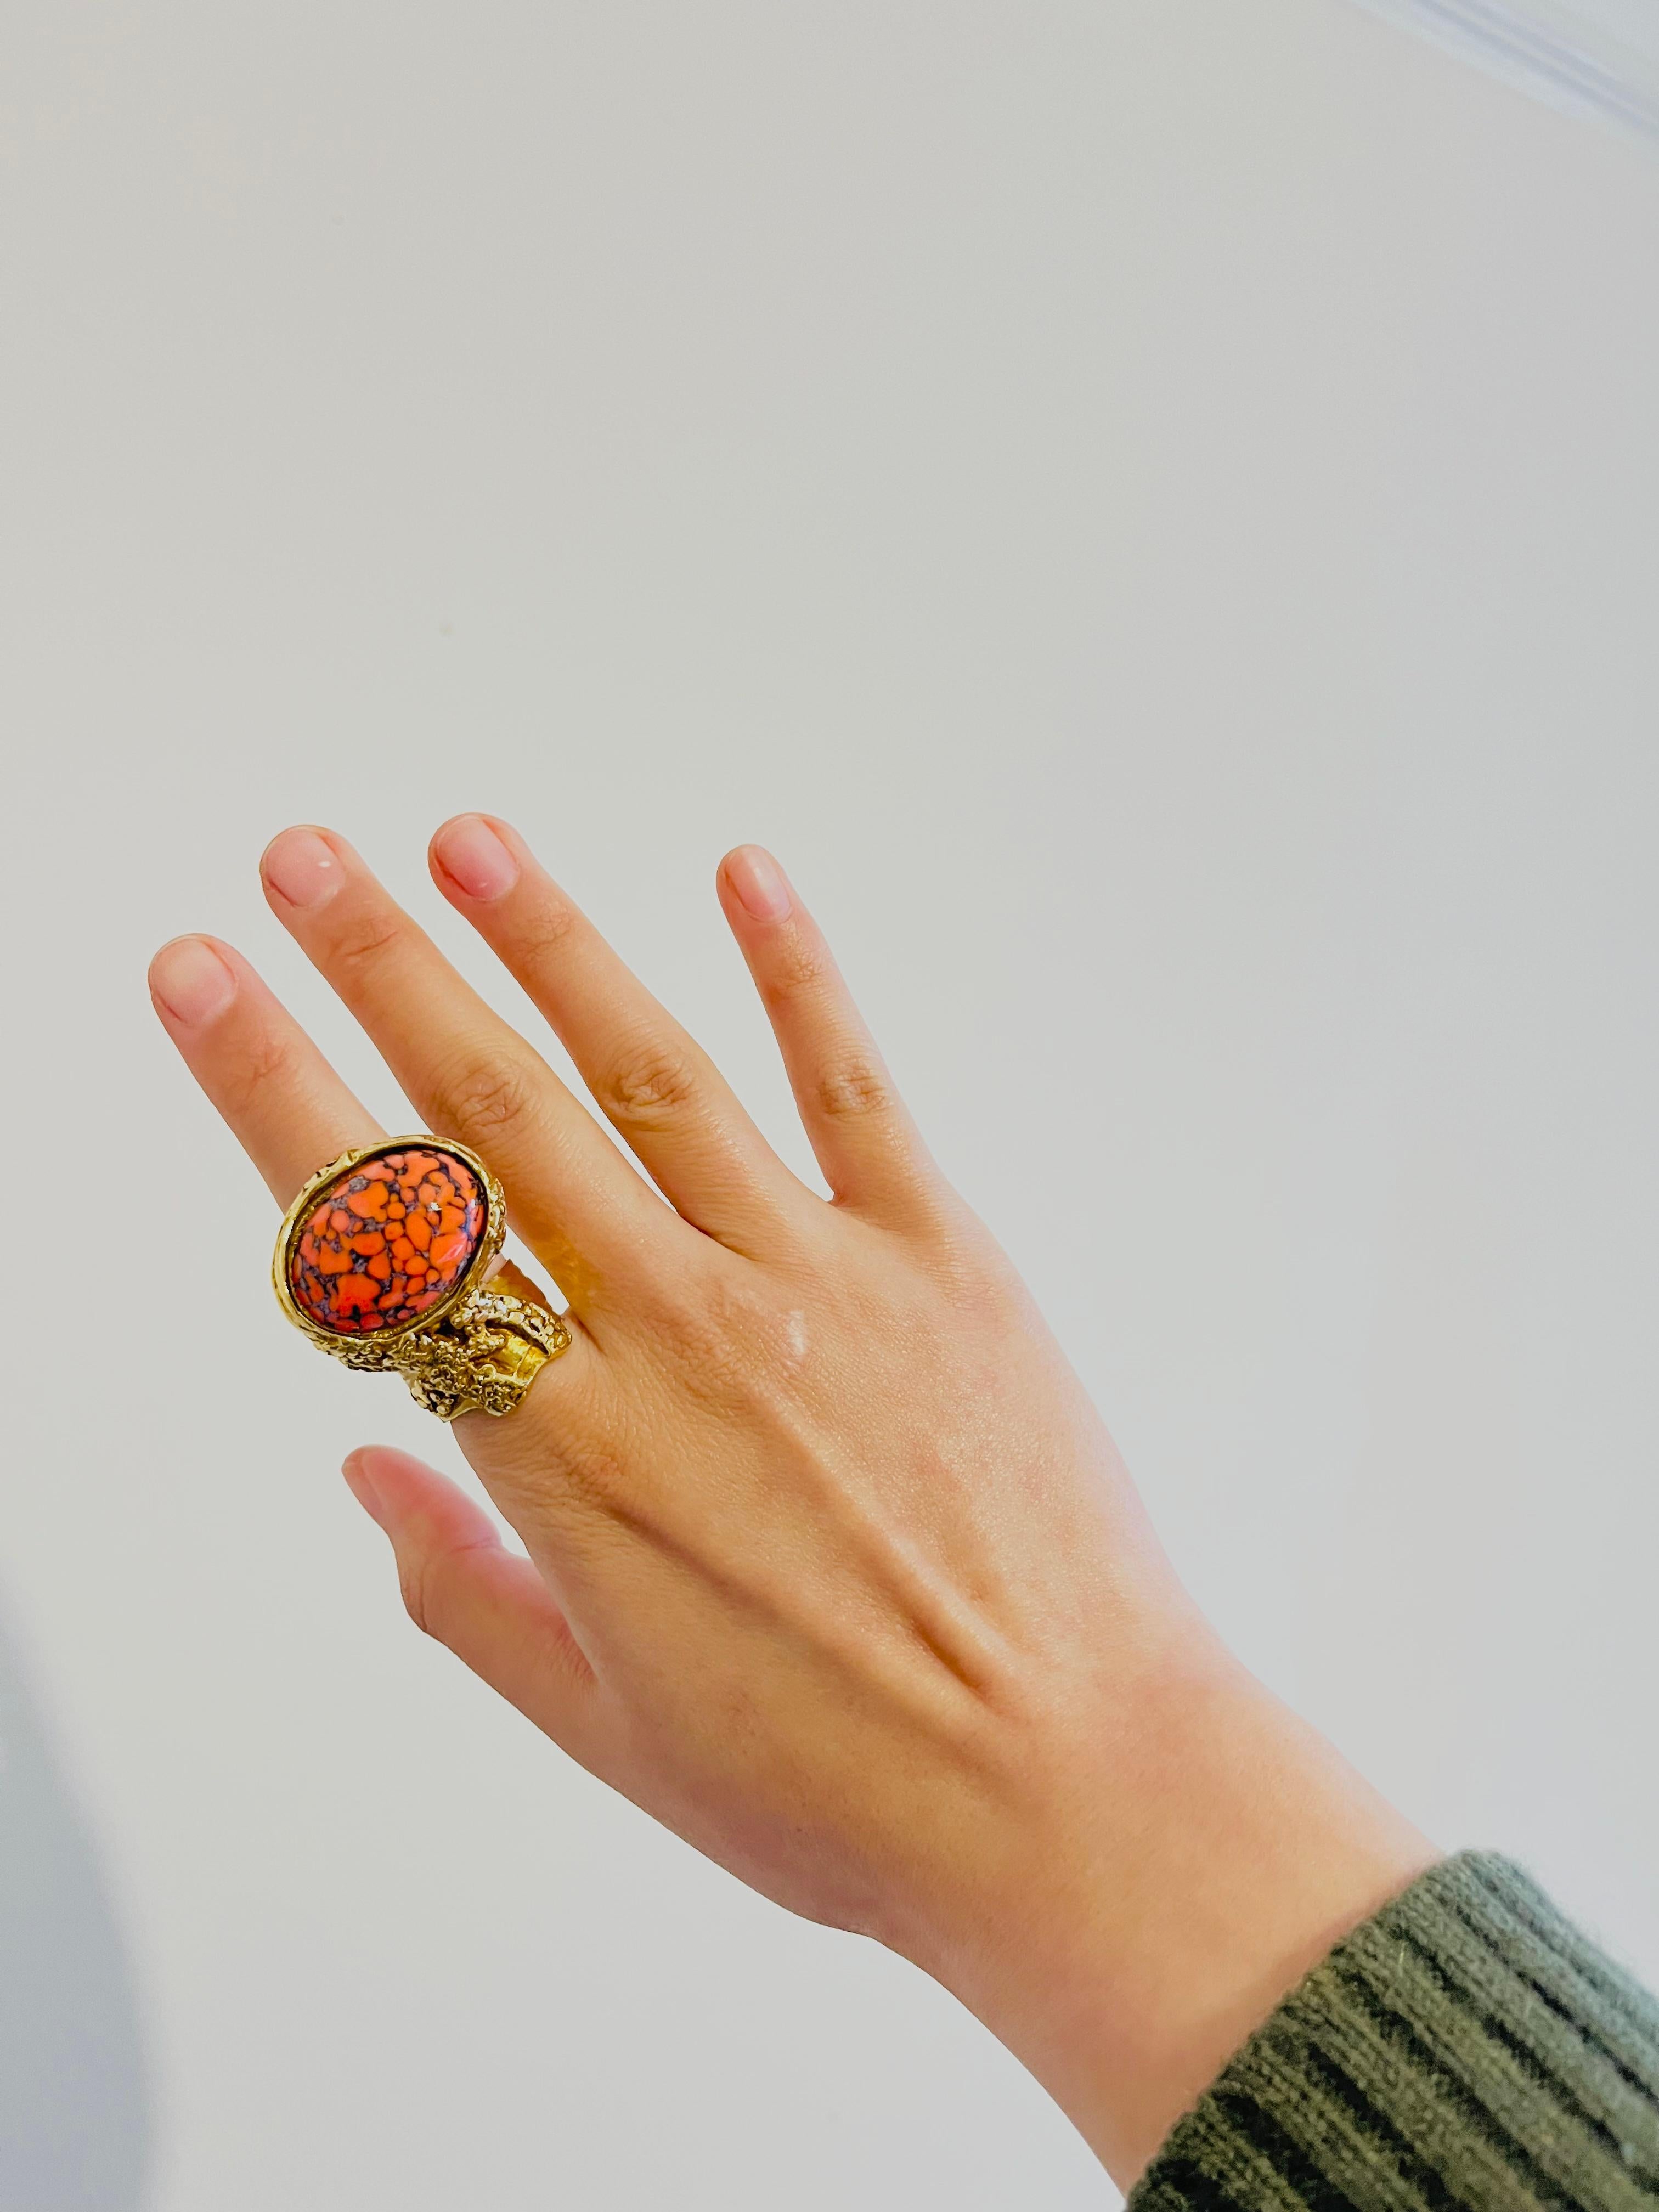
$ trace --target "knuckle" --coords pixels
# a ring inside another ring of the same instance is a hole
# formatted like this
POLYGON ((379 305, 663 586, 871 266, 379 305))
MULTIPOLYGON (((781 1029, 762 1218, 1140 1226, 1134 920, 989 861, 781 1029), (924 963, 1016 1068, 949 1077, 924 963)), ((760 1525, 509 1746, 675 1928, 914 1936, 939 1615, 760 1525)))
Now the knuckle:
POLYGON ((670 1045, 650 1042, 639 1047, 614 1063, 601 1083, 601 1102, 609 1116, 621 1126, 634 1129, 655 1127, 679 1115, 692 1102, 697 1090, 697 1076, 687 1056, 670 1045))
POLYGON ((466 1641, 463 1628, 468 1614, 465 1599, 468 1571, 478 1552, 489 1548, 485 1543, 461 1544, 410 1551, 398 1555, 398 1568, 401 1595, 408 1616, 421 1632, 453 1650, 466 1641))
POLYGON ((786 1316, 774 1311, 769 1303, 717 1278, 704 1279, 667 1303, 658 1318, 658 1340, 668 1359, 681 1397, 725 1412, 752 1408, 765 1399, 791 1369, 786 1316))
POLYGON ((553 897, 539 907, 533 918, 527 921, 515 947, 517 955, 532 971, 539 971, 561 958, 582 919, 576 908, 566 901, 553 897))
POLYGON ((979 1233, 964 1234, 962 1224, 944 1224, 929 1255, 931 1273, 955 1325, 960 1329, 1003 1333, 1010 1327, 1035 1326, 1029 1295, 1010 1262, 979 1233))
POLYGON ((826 1072, 817 1084, 817 1103, 823 1115, 832 1120, 855 1120, 891 1114, 895 1102, 891 1088, 882 1069, 872 1061, 855 1060, 826 1072))
POLYGON ((528 1071, 508 1056, 471 1054, 459 1060, 446 1072, 435 1090, 442 1118, 468 1142, 484 1151, 489 1141, 520 1130, 533 1121, 536 1112, 536 1091, 528 1071))
POLYGON ((634 1493, 623 1454, 615 1445, 593 1438, 578 1443, 567 1440, 559 1455, 562 1486, 568 1495, 607 1520, 631 1524, 636 1516, 634 1493))
POLYGON ((251 1110, 268 1085, 275 1085, 279 1091, 296 1089, 301 1060, 292 1041, 277 1036, 265 1036, 253 1042, 244 1053, 235 1075, 231 1104, 239 1115, 251 1110))
POLYGON ((763 996, 768 1006, 776 1006, 818 993, 826 982, 827 969, 823 957, 815 944, 798 939, 780 948, 775 965, 766 982, 763 996))
POLYGON ((329 963, 341 973, 355 974, 373 967, 404 936, 404 926, 402 917, 373 910, 341 922, 329 944, 329 963))
POLYGON ((442 1605, 441 1589, 443 1576, 438 1558, 429 1553, 416 1553, 398 1559, 398 1576, 401 1595, 409 1618, 421 1632, 441 1643, 444 1639, 441 1629, 442 1605))

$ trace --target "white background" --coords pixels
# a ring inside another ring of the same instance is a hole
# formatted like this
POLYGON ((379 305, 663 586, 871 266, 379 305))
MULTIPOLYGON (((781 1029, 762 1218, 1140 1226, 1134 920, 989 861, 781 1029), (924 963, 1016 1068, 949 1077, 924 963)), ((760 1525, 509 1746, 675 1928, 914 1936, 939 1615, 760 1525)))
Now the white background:
POLYGON ((262 906, 257 854, 293 818, 341 827, 479 975, 489 964, 425 884, 425 836, 463 805, 509 813, 800 1156, 764 1027, 712 900, 713 865, 739 838, 772 842, 818 909, 941 1156, 1015 1252, 1109 1415, 1183 1571, 1243 1652, 1441 1840, 1510 1848, 1648 1975, 1659 1975, 1656 1188, 1659 162, 1637 140, 1556 115, 1333 0, 574 4, 75 0, 11 11, 0 114, 0 706, 8 739, 7 1434, 0 1548, 0 2204, 11 2211, 291 2212, 1100 2205, 1111 2193, 1047 2100, 951 2002, 873 1948, 787 1921, 588 1782, 404 1620, 387 1554, 335 1470, 367 1438, 456 1455, 397 1388, 335 1372, 280 1322, 264 1279, 273 1212, 150 1018, 143 969, 162 938, 204 926, 244 945, 392 1121, 387 1082, 262 906))

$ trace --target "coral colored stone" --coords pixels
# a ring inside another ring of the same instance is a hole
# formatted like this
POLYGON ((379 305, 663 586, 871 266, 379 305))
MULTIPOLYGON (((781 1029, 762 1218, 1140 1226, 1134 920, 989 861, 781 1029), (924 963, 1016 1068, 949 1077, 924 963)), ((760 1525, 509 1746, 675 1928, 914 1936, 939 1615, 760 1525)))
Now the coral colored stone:
POLYGON ((313 1323, 332 1333, 353 1336, 396 1328, 439 1304, 463 1278, 485 1232, 486 1200, 478 1178, 463 1161, 435 1146, 390 1151, 347 1172, 318 1194, 289 1242, 289 1285, 297 1308, 313 1323), (402 1232, 390 1237, 371 1224, 400 1217, 402 1232))

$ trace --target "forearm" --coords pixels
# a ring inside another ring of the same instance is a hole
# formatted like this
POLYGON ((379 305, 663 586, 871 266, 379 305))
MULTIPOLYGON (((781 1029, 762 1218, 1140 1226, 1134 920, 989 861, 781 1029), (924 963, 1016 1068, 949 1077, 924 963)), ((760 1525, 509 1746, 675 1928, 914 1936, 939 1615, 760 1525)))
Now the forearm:
POLYGON ((1434 1863, 1439 1854, 1309 1728, 1267 1692, 1195 1621, 1180 1654, 1161 1656, 1136 1695, 1131 1728, 1116 1714, 1109 1761, 1079 1750, 1058 1794, 1047 1794, 1023 1861, 1012 1856, 1000 1871, 1001 1890, 963 1921, 974 1932, 952 1953, 928 1964, 1048 2088, 1122 2187, 1130 2187, 1176 2121, 1283 1997, 1335 1943, 1434 1863))

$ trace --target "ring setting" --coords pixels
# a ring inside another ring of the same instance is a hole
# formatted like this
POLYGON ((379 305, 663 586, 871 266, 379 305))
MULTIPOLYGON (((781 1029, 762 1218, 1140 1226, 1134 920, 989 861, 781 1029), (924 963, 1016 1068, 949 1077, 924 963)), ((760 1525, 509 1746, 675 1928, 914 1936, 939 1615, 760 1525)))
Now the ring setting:
POLYGON ((343 1154, 311 1176, 284 1216, 273 1260, 273 1288, 287 1318, 317 1346, 356 1371, 398 1371, 419 1405, 447 1422, 474 1410, 500 1416, 514 1410, 542 1366, 570 1347, 568 1325, 542 1304, 487 1285, 489 1270, 505 1240, 506 1211, 502 1188, 477 1155, 456 1141, 420 1136, 392 1139, 343 1154))

